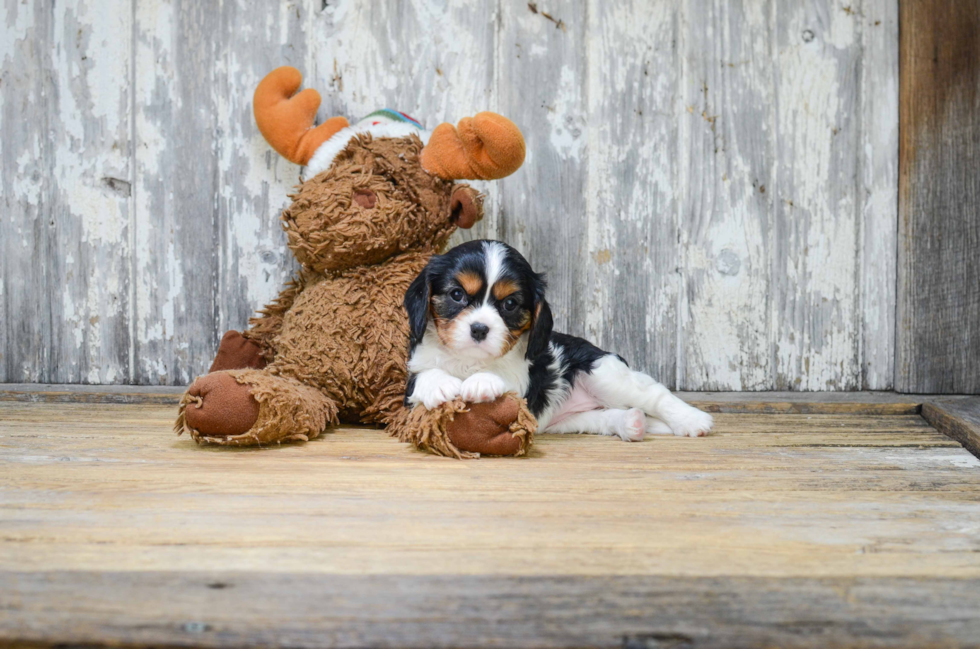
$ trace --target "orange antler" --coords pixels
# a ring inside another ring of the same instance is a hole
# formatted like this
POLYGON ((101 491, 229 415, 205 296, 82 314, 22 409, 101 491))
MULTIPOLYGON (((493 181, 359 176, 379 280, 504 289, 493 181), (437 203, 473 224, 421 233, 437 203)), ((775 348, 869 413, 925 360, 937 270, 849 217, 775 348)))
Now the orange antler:
POLYGON ((253 111, 259 130, 270 145, 285 158, 297 164, 305 165, 323 142, 348 125, 347 118, 334 117, 314 128, 313 124, 321 101, 320 95, 316 90, 307 89, 295 94, 302 82, 302 74, 294 67, 284 66, 269 73, 259 84, 254 94, 253 111))
POLYGON ((440 124, 433 132, 421 155, 422 166, 427 172, 445 179, 498 179, 509 175, 520 167, 525 157, 525 144, 521 131, 508 119, 492 112, 481 112, 474 117, 461 119, 456 128, 447 123, 440 124))

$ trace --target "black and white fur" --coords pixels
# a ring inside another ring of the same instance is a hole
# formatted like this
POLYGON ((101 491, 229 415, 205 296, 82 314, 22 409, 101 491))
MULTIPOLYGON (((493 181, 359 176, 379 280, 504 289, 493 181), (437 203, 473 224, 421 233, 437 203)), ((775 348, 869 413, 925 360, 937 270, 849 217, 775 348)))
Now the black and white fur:
POLYGON ((639 441, 645 433, 698 437, 707 433, 713 424, 711 416, 683 402, 650 376, 631 370, 620 356, 602 350, 583 339, 552 331, 552 314, 545 297, 545 277, 534 272, 526 260, 512 247, 497 241, 471 241, 433 258, 408 290, 404 299, 410 322, 409 378, 406 390, 405 405, 433 408, 458 396, 469 402, 491 401, 510 390, 524 396, 538 421, 538 432, 619 435, 623 440, 639 441), (574 389, 584 389, 602 408, 573 414, 553 425, 552 421, 574 389))

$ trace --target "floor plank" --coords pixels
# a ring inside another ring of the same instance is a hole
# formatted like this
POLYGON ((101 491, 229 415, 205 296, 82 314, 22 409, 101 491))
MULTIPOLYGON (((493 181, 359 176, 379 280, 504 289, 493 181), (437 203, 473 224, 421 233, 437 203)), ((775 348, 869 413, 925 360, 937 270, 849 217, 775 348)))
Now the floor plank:
POLYGON ((463 637, 473 646, 631 646, 743 646, 737 638, 787 646, 832 646, 842 638, 864 638, 872 646, 910 646, 908 638, 955 643, 977 630, 956 608, 980 603, 980 461, 915 414, 876 416, 848 414, 717 414, 714 434, 700 440, 655 436, 635 445, 602 437, 541 435, 529 458, 461 462, 421 453, 371 428, 345 428, 308 443, 253 449, 202 448, 170 431, 175 408, 157 405, 36 403, 0 401, 0 645, 12 641, 177 645, 240 646, 468 646, 463 637), (816 634, 805 625, 806 611, 825 616, 826 628, 816 634), (240 627, 232 622, 258 606, 267 613, 240 627), (970 586, 972 594, 952 607, 938 603, 970 586), (593 627, 577 621, 591 602, 596 615, 593 627), (235 583, 235 589, 208 589, 207 583, 235 583), (921 635, 906 635, 915 619, 921 635), (790 593, 773 606, 773 593, 790 593), (873 618, 856 627, 862 611, 873 618))
POLYGON ((980 457, 980 395, 968 398, 953 399, 939 398, 923 404, 922 411, 923 417, 939 431, 960 443, 975 456, 980 457))
POLYGON ((980 633, 980 618, 976 614, 980 580, 800 578, 549 577, 491 576, 437 577, 310 575, 263 572, 230 573, 213 570, 201 573, 147 572, 86 573, 80 572, 0 574, 0 642, 14 635, 29 642, 17 646, 51 646, 53 637, 80 647, 104 644, 144 647, 289 647, 299 649, 322 647, 417 647, 421 648, 498 647, 540 648, 597 647, 612 649, 692 649, 884 647, 919 649, 926 647, 975 647, 980 633))
MULTIPOLYGON (((849 391, 819 392, 781 391, 739 392, 675 392, 680 398, 712 412, 832 414, 836 413, 869 414, 916 414, 924 402, 936 399, 935 395, 902 394, 886 391, 849 391)), ((185 386, 156 386, 8 383, 0 383, 0 401, 48 402, 53 403, 119 403, 168 405, 177 403, 185 390, 185 386)), ((970 398, 963 395, 942 395, 942 399, 956 402, 970 398)))

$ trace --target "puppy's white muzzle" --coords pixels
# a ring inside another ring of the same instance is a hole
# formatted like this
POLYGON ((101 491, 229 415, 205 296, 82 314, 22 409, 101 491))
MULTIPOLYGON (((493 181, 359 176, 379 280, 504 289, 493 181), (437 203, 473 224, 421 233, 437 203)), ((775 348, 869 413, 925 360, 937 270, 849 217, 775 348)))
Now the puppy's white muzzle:
POLYGON ((507 327, 497 311, 489 305, 484 305, 460 316, 451 341, 453 350, 461 354, 474 358, 495 358, 502 355, 507 337, 507 327))

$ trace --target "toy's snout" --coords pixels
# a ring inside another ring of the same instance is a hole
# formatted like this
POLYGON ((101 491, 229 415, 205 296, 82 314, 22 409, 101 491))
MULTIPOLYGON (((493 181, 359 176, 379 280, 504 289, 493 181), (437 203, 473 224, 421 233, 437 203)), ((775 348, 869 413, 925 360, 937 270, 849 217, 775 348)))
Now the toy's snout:
POLYGON ((483 218, 483 198, 477 190, 465 185, 460 185, 453 189, 450 204, 450 219, 452 223, 461 228, 468 229, 483 218))
POLYGON ((375 193, 368 189, 359 189, 353 193, 353 201, 362 207, 368 209, 374 208, 377 203, 377 197, 375 193))

